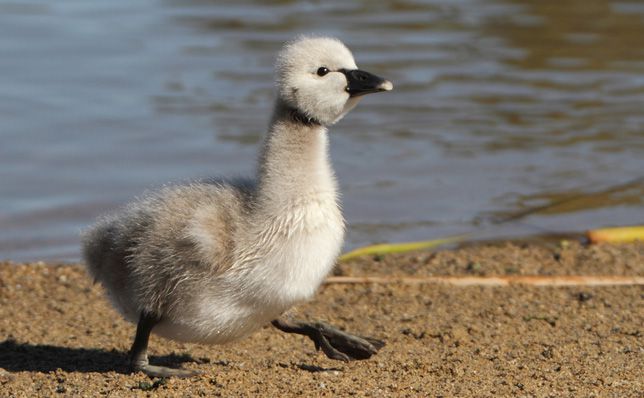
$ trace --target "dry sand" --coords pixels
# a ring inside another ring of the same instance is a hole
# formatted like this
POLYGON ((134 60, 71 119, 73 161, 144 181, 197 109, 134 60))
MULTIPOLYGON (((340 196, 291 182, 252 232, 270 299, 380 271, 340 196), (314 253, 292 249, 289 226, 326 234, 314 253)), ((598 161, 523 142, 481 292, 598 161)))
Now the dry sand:
MULTIPOLYGON (((301 336, 287 335, 267 327, 248 339, 226 346, 182 345, 153 336, 150 347, 153 363, 201 369, 206 374, 190 379, 151 379, 142 374, 128 374, 125 363, 135 326, 124 322, 104 300, 100 286, 93 286, 80 266, 0 263, 0 397, 69 396, 346 396, 473 397, 496 396, 556 397, 642 397, 644 392, 643 285, 599 287, 540 287, 517 285, 502 287, 459 287, 437 284, 326 284, 312 302, 300 306, 291 313, 297 318, 322 319, 352 331, 385 339, 388 345, 373 359, 348 363, 335 362, 314 351, 313 344, 301 336)), ((644 244, 584 246, 574 243, 563 245, 504 243, 433 253, 427 252, 360 259, 337 266, 336 275, 416 276, 439 275, 464 276, 507 275, 595 275, 644 276, 644 244)))

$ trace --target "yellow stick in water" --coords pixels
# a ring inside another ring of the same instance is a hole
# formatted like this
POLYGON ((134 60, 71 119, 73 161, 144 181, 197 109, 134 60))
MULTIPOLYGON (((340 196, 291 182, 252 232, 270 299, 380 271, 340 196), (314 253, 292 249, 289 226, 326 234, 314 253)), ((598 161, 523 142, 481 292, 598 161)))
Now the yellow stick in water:
POLYGON ((632 226, 628 227, 622 227, 606 228, 591 230, 587 232, 587 236, 592 243, 611 242, 630 242, 638 240, 644 241, 644 226, 632 226))
POLYGON ((339 261, 344 261, 365 255, 381 255, 385 254, 407 252, 411 251, 431 248, 446 244, 457 242, 463 240, 468 234, 463 234, 434 240, 400 243, 391 243, 379 244, 358 248, 342 255, 339 257, 339 261))

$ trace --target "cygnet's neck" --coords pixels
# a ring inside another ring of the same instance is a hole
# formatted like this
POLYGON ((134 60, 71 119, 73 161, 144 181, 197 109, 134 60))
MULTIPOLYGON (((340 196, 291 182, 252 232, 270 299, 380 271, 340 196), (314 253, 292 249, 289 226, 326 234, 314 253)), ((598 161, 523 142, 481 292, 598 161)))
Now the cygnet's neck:
POLYGON ((277 100, 270 127, 265 139, 260 158, 258 174, 258 185, 260 198, 275 203, 290 204, 321 195, 336 195, 336 184, 334 174, 328 158, 328 140, 326 127, 311 119, 284 103, 282 100, 277 100))

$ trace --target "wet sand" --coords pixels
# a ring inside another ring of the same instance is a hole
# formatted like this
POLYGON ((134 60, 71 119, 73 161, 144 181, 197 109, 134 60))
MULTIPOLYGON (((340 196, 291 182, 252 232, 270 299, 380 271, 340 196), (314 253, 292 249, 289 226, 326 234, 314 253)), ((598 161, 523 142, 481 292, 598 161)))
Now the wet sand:
MULTIPOLYGON (((584 286, 544 287, 512 284, 504 287, 474 286, 465 287, 440 284, 369 283, 325 284, 313 301, 300 306, 290 313, 295 318, 322 319, 348 330, 386 340, 387 345, 371 360, 342 363, 327 359, 304 337, 287 335, 268 327, 240 342, 224 346, 207 346, 176 343, 152 336, 150 348, 153 363, 199 369, 205 374, 191 379, 151 379, 142 374, 127 374, 126 356, 135 328, 121 319, 103 297, 101 287, 93 285, 79 265, 14 264, 0 262, 0 397, 66 396, 344 396, 475 397, 486 396, 569 397, 642 397, 644 382, 640 372, 644 369, 644 291, 641 285, 593 287, 584 286)), ((583 246, 574 242, 569 244, 523 244, 507 243, 474 246, 451 251, 427 252, 362 258, 338 265, 334 275, 390 277, 532 275, 644 276, 644 244, 583 246)))

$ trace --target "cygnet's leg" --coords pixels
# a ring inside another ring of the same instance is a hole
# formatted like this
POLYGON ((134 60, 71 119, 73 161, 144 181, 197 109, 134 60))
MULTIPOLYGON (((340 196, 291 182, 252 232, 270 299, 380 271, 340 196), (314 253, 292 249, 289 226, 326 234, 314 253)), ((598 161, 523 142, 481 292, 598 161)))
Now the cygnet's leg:
POLYGON ((383 341, 372 338, 352 335, 322 322, 307 323, 303 322, 290 322, 282 319, 272 320, 272 325, 283 332, 300 334, 308 336, 314 343, 317 350, 321 349, 329 358, 343 361, 367 359, 373 355, 386 344, 383 341))
POLYGON ((160 320, 160 318, 148 314, 142 313, 138 322, 135 339, 130 351, 130 367, 131 371, 141 371, 151 377, 190 377, 203 373, 196 370, 176 369, 160 366, 150 365, 148 360, 147 353, 148 342, 150 334, 153 328, 160 320))

